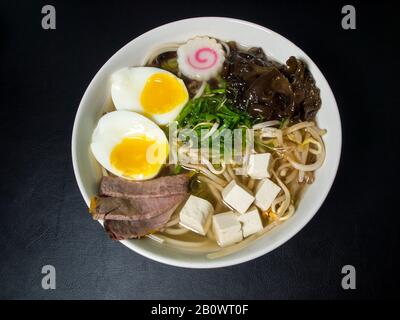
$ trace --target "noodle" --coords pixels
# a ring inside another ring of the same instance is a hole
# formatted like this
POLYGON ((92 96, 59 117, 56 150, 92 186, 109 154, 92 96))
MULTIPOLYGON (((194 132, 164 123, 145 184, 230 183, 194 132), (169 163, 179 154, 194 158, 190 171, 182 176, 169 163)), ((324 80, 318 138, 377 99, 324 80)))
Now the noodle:
POLYGON ((227 171, 224 171, 222 174, 227 181, 229 182, 233 179, 232 178, 227 171))
POLYGON ((231 180, 236 180, 236 177, 232 169, 231 165, 227 165, 227 171, 229 175, 231 178, 231 180))
POLYGON ((285 199, 277 211, 277 213, 280 217, 281 216, 285 213, 290 204, 291 197, 288 189, 286 186, 278 176, 275 171, 272 170, 272 173, 279 185, 282 189, 284 193, 285 197, 285 199))
POLYGON ((283 144, 283 138, 282 131, 279 129, 274 128, 270 127, 266 127, 268 128, 263 128, 261 132, 261 138, 276 138, 279 146, 282 146, 283 144))
POLYGON ((283 195, 278 197, 272 202, 271 207, 272 212, 276 213, 277 212, 276 205, 284 201, 286 197, 284 196, 286 195, 283 195))
POLYGON ((288 219, 294 214, 295 208, 293 205, 290 205, 285 215, 280 217, 279 216, 279 221, 284 221, 288 219))
POLYGON ((211 172, 217 175, 218 175, 222 174, 225 170, 226 166, 224 161, 221 161, 221 169, 219 170, 215 169, 215 167, 211 164, 209 160, 203 156, 202 159, 202 163, 204 163, 211 172))
POLYGON ((312 127, 307 127, 307 130, 315 140, 319 143, 320 149, 320 153, 316 154, 316 156, 317 160, 312 164, 305 165, 300 163, 296 161, 291 157, 288 157, 288 161, 292 164, 293 167, 299 170, 308 171, 314 171, 321 167, 325 159, 326 154, 325 152, 325 148, 322 140, 320 136, 316 130, 312 127))
POLYGON ((308 122, 304 121, 291 126, 283 130, 284 131, 284 135, 286 135, 292 132, 302 129, 314 126, 316 125, 312 122, 308 122))
POLYGON ((146 65, 152 62, 156 58, 160 55, 167 52, 172 52, 177 51, 177 50, 180 45, 179 43, 168 43, 170 44, 166 44, 156 49, 147 57, 146 57, 144 61, 145 61, 144 65, 146 65))
POLYGON ((290 174, 286 176, 285 183, 287 185, 291 183, 291 182, 295 180, 298 175, 298 170, 295 169, 294 168, 290 174))
POLYGON ((177 217, 173 218, 169 219, 171 220, 164 226, 167 227, 174 226, 178 224, 180 219, 178 214, 177 217))
MULTIPOLYGON (((305 144, 303 148, 304 148, 304 150, 300 155, 299 159, 302 164, 305 164, 307 160, 309 148, 309 144, 305 144)), ((300 183, 304 181, 305 173, 305 171, 301 171, 303 170, 299 171, 299 175, 298 180, 300 183)), ((306 138, 307 136, 309 134, 306 134, 306 138)))
POLYGON ((325 153, 318 155, 316 162, 312 163, 314 164, 305 165, 298 162, 293 159, 292 157, 288 156, 288 160, 294 168, 300 171, 314 171, 321 167, 324 161, 325 155, 325 153))
POLYGON ((199 165, 186 164, 182 164, 182 167, 192 169, 198 170, 199 171, 212 180, 218 184, 222 186, 224 186, 226 185, 226 181, 220 178, 216 175, 212 173, 207 169, 206 168, 199 165))
POLYGON ((159 235, 159 237, 165 241, 165 243, 175 245, 182 248, 191 248, 189 249, 195 248, 202 247, 208 244, 212 244, 213 243, 208 240, 210 239, 206 239, 201 241, 192 242, 194 241, 183 241, 171 238, 163 235, 159 235))
POLYGON ((177 228, 167 228, 162 232, 164 233, 172 235, 181 235, 191 231, 183 227, 179 227, 177 228))
POLYGON ((151 234, 147 235, 146 236, 146 237, 159 243, 162 244, 164 243, 164 239, 163 239, 157 235, 151 234))
POLYGON ((218 190, 220 192, 222 192, 223 188, 223 187, 214 181, 209 178, 208 177, 199 175, 197 178, 198 178, 198 180, 202 181, 209 184, 209 187, 211 187, 211 186, 218 190))

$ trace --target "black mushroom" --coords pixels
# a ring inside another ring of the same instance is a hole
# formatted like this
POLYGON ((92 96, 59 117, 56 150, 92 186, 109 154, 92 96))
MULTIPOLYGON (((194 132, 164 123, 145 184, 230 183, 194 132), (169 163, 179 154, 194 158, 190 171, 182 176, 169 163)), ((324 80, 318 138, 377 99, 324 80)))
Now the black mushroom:
POLYGON ((287 118, 292 116, 294 111, 294 96, 288 79, 275 67, 271 67, 264 72, 255 80, 251 84, 245 93, 245 96, 249 102, 248 112, 254 117, 259 117, 265 119, 287 118))
POLYGON ((303 62, 291 56, 285 65, 281 65, 274 61, 269 60, 261 48, 252 48, 246 51, 238 48, 234 42, 230 42, 229 45, 231 50, 225 61, 222 75, 227 83, 227 91, 228 97, 239 110, 246 111, 254 118, 260 120, 283 119, 290 118, 304 120, 312 120, 315 116, 321 104, 319 90, 315 85, 315 81, 303 62))
POLYGON ((293 91, 296 108, 296 112, 295 116, 303 120, 313 120, 321 105, 320 90, 316 86, 310 71, 306 67, 304 62, 292 56, 287 61, 281 68, 282 73, 288 78, 293 91))

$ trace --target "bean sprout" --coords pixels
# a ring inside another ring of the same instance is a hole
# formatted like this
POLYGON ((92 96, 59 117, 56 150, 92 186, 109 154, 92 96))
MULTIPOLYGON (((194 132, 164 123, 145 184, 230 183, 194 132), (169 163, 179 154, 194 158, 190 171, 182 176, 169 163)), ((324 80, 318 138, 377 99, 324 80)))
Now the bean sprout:
POLYGON ((197 98, 201 97, 204 92, 207 82, 205 81, 203 81, 200 87, 196 93, 196 94, 193 98, 193 99, 197 99, 197 98))
POLYGON ((207 139, 214 134, 217 130, 219 126, 219 123, 217 122, 215 122, 212 127, 207 134, 203 137, 202 137, 201 141, 203 141, 207 139))
POLYGON ((280 121, 276 120, 271 120, 273 121, 268 121, 261 123, 259 123, 253 126, 252 128, 255 130, 261 129, 263 128, 272 127, 280 124, 280 121))

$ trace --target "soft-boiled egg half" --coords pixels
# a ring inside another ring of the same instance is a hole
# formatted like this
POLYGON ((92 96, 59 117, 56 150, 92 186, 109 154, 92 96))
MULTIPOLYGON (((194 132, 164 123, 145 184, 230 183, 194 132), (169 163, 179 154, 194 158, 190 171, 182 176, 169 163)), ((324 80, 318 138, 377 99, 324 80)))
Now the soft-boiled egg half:
POLYGON ((167 159, 168 153, 168 141, 164 132, 153 122, 144 116, 134 112, 128 111, 114 111, 104 115, 99 121, 92 135, 91 150, 94 156, 103 167, 110 172, 120 177, 131 180, 143 180, 150 179, 156 176, 167 159))
POLYGON ((114 105, 117 110, 128 110, 140 113, 148 117, 160 125, 165 125, 174 120, 180 112, 189 99, 189 95, 186 87, 183 81, 170 72, 160 69, 152 67, 126 67, 115 72, 111 78, 111 94, 114 105))

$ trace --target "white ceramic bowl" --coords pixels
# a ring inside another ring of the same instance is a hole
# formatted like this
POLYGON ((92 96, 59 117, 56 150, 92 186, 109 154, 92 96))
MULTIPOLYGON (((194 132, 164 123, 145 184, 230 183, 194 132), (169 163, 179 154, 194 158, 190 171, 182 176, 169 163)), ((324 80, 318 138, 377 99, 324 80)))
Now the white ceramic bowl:
POLYGON ((313 61, 298 47, 282 36, 268 29, 252 23, 235 19, 215 17, 202 17, 182 20, 170 23, 149 31, 133 40, 121 49, 108 60, 92 80, 81 101, 75 120, 72 137, 72 156, 75 175, 84 200, 88 206, 90 197, 97 193, 99 180, 101 176, 99 167, 91 155, 89 148, 92 133, 100 116, 104 105, 109 97, 109 79, 111 74, 120 68, 127 66, 138 66, 143 64, 146 55, 161 44, 169 42, 182 42, 196 35, 207 35, 229 41, 233 40, 243 45, 262 47, 267 55, 283 63, 292 55, 302 59, 306 62, 320 89, 322 101, 322 106, 317 117, 319 127, 327 129, 328 133, 324 136, 327 152, 325 163, 317 172, 315 181, 306 192, 294 216, 284 223, 277 227, 242 251, 216 260, 208 260, 204 254, 190 254, 163 247, 151 240, 147 239, 120 242, 140 254, 156 261, 176 266, 194 268, 211 268, 227 266, 245 262, 265 254, 276 248, 287 241, 305 226, 318 210, 326 197, 334 180, 340 159, 341 147, 341 122, 335 98, 325 78, 313 61))

